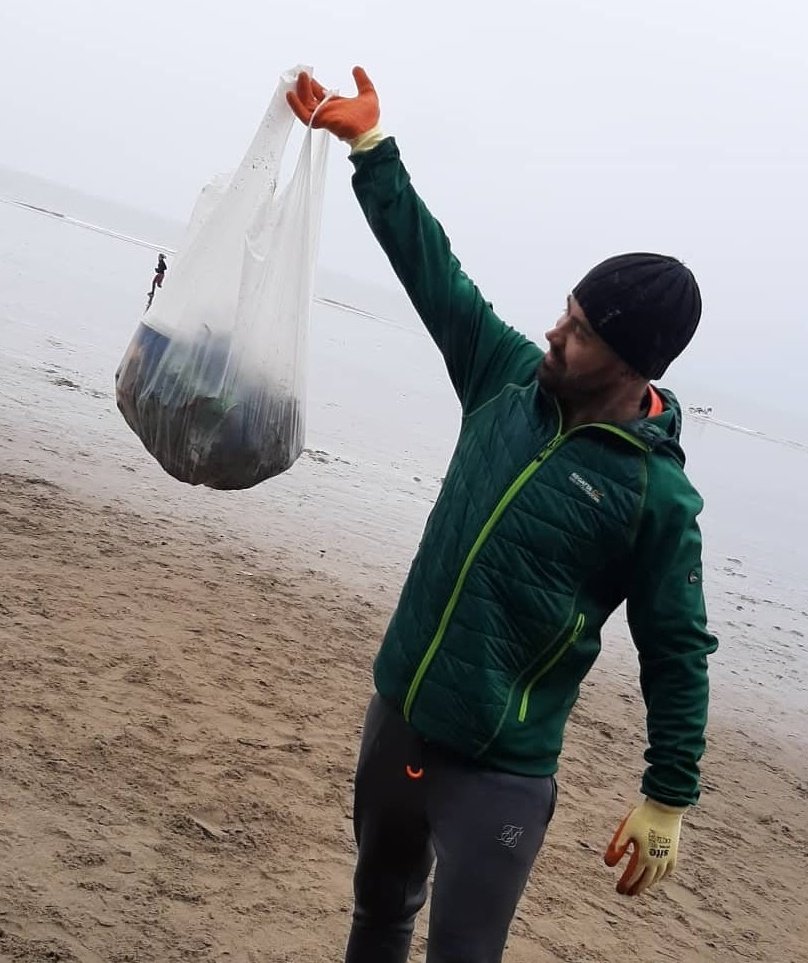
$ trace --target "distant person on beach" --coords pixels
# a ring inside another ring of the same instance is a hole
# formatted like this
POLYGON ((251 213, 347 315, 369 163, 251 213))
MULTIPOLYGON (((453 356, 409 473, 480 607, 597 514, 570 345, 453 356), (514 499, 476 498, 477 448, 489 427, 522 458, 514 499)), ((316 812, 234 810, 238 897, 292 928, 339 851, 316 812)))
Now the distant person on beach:
POLYGON ((164 254, 159 253, 151 288, 147 296, 147 311, 152 303, 156 289, 162 287, 163 281, 167 270, 167 266, 164 254))
POLYGON ((358 849, 347 963, 405 963, 416 916, 427 900, 427 878, 434 864, 427 963, 494 963, 501 960, 510 924, 557 803, 556 775, 566 721, 599 650, 604 622, 623 602, 639 660, 639 680, 646 707, 648 745, 640 799, 622 820, 604 854, 610 867, 632 851, 616 890, 633 897, 674 871, 683 815, 697 801, 708 705, 708 657, 718 646, 706 623, 698 517, 703 502, 683 471, 680 406, 672 392, 651 385, 689 344, 701 317, 701 297, 693 273, 674 257, 648 253, 622 254, 596 265, 567 295, 545 351, 502 321, 462 269, 444 232, 413 188, 394 139, 380 130, 378 97, 364 70, 354 69, 358 96, 325 98, 323 87, 303 73, 288 100, 300 120, 328 130, 351 146, 354 191, 373 231, 443 357, 463 409, 456 449, 374 666, 375 694, 367 710, 355 782, 354 825, 358 849))

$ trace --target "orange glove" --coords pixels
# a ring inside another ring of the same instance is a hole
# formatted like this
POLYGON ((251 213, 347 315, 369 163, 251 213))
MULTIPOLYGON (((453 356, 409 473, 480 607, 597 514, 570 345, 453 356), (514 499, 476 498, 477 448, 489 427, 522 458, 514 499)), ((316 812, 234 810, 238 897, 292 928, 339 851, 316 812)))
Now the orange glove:
POLYGON ((623 895, 635 896, 640 894, 675 870, 682 817, 687 807, 673 807, 646 798, 641 804, 635 807, 621 823, 608 846, 604 858, 607 865, 613 867, 623 858, 631 845, 632 851, 628 865, 617 885, 617 892, 623 895))
POLYGON ((302 122, 315 128, 324 128, 341 139, 353 143, 378 125, 380 114, 379 102, 374 86, 362 67, 354 67, 353 74, 358 93, 355 97, 332 96, 324 103, 328 93, 317 81, 304 72, 299 73, 296 90, 287 94, 288 103, 296 115, 302 122))

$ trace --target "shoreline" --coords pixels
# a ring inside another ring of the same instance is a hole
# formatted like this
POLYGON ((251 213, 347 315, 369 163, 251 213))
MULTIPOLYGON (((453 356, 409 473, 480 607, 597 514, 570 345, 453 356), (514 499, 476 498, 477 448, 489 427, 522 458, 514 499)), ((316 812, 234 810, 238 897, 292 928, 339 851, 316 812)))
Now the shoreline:
MULTIPOLYGON (((257 553, 287 552, 311 575, 348 583, 357 591, 370 593, 391 612, 441 482, 435 460, 430 468, 405 451, 400 459, 376 458, 345 446, 344 434, 328 444, 319 433, 309 432, 308 448, 288 472, 241 493, 215 492, 178 483, 163 472, 118 414, 107 371, 76 371, 64 356, 69 349, 59 342, 52 346, 59 362, 12 368, 0 396, 13 397, 17 404, 0 413, 0 470, 23 476, 43 477, 64 487, 73 497, 98 499, 110 507, 153 515, 158 525, 195 524, 238 538, 257 553)), ((742 730, 751 722, 798 755, 808 749, 808 705, 804 701, 802 680, 808 661, 808 612, 799 604, 795 573, 789 572, 793 587, 773 584, 774 572, 757 572, 739 557, 711 553, 705 545, 705 582, 710 626, 719 638, 719 651, 711 658, 712 712, 719 712, 730 726, 742 730)), ((630 672, 636 675, 635 656, 622 610, 606 625, 604 652, 599 661, 631 666, 630 672)))

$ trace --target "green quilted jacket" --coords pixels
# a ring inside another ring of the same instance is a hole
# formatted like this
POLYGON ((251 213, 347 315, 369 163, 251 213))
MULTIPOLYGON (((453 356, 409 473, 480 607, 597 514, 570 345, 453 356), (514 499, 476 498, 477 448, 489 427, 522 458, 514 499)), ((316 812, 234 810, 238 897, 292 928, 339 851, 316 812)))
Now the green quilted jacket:
POLYGON ((547 776, 556 772, 567 717, 579 694, 579 686, 600 652, 603 623, 624 600, 640 664, 640 684, 647 708, 648 747, 642 789, 649 797, 675 806, 696 802, 708 704, 707 657, 718 644, 707 628, 702 586, 701 539, 696 519, 703 503, 683 472, 684 456, 679 444, 680 409, 672 393, 660 391, 667 405, 662 415, 622 424, 589 424, 565 432, 557 402, 540 387, 536 375, 543 353, 535 344, 502 322, 461 268, 442 229, 412 187, 393 138, 388 138, 371 151, 353 155, 355 192, 370 225, 443 357, 462 406, 462 423, 454 454, 373 669, 376 687, 425 738, 487 766, 515 773, 547 776))

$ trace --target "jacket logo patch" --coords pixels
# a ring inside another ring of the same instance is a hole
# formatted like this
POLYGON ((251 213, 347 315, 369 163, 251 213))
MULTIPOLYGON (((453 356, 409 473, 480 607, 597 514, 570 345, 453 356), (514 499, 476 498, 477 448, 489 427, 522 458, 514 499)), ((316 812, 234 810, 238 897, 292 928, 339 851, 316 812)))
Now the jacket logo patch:
POLYGON ((599 504, 604 496, 602 492, 593 486, 576 472, 572 472, 569 477, 569 480, 591 498, 595 503, 599 504))

